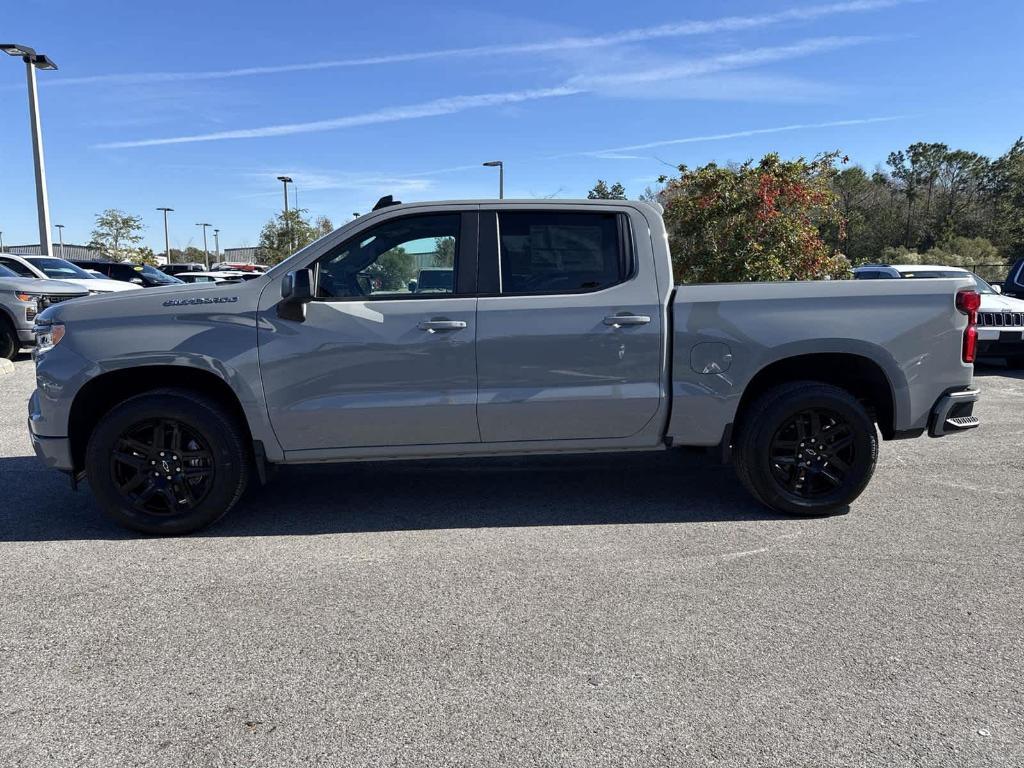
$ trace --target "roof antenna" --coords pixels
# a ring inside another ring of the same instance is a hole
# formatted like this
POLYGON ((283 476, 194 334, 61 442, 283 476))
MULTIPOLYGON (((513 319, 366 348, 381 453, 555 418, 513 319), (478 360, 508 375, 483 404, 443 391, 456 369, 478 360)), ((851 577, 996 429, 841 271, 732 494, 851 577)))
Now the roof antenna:
POLYGON ((401 201, 394 200, 392 195, 387 195, 380 198, 373 208, 372 210, 376 211, 380 209, 395 205, 400 205, 401 201))

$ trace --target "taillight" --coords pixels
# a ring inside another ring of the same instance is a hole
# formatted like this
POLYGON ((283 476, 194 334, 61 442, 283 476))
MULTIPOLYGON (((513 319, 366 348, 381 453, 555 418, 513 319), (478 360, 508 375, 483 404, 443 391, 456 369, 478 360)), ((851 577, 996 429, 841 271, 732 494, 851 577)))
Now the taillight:
POLYGON ((961 290, 956 295, 956 306, 959 311, 967 315, 968 323, 963 335, 962 360, 966 363, 975 363, 978 336, 977 325, 978 318, 977 314, 981 304, 981 295, 975 290, 961 290))

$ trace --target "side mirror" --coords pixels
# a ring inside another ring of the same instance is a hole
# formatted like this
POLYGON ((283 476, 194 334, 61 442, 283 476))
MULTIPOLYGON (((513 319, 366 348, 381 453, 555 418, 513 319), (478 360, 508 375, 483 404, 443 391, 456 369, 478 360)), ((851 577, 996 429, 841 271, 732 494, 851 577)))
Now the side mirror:
POLYGON ((139 285, 144 285, 144 281, 140 278, 131 278, 129 282, 139 285))
POLYGON ((410 293, 416 293, 418 286, 418 280, 410 280, 408 283, 408 289, 410 293))
POLYGON ((280 318, 301 322, 305 320, 306 314, 306 304, 314 298, 313 272, 310 268, 288 272, 281 283, 281 294, 282 300, 278 305, 278 314, 280 318))
POLYGON ((998 284, 992 284, 992 288, 996 294, 1002 294, 1002 286, 998 284))

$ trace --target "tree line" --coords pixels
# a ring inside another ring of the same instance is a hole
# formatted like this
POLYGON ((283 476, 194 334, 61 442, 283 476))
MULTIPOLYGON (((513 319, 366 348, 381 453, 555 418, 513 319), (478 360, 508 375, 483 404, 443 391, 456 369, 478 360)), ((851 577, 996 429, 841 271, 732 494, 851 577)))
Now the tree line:
MULTIPOLYGON (((1018 139, 1003 155, 993 158, 944 144, 919 142, 890 153, 885 163, 870 172, 836 151, 808 160, 783 161, 776 153, 739 165, 678 166, 678 176, 659 178, 660 188, 647 190, 640 197, 661 203, 673 244, 690 252, 677 255, 677 278, 706 280, 801 279, 848 274, 849 267, 867 263, 936 263, 969 267, 990 278, 1003 277, 1006 264, 1024 256, 1024 139, 1018 139)), ((621 184, 599 180, 587 197, 621 199, 627 197, 621 184)))

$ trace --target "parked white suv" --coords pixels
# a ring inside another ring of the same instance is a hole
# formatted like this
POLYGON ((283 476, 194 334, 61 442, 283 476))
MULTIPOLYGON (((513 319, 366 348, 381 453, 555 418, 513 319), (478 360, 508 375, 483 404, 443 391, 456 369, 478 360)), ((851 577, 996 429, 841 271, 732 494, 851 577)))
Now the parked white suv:
POLYGON ((8 253, 0 253, 0 265, 5 266, 20 277, 40 279, 52 279, 81 286, 93 294, 107 293, 141 289, 141 286, 121 281, 98 277, 63 259, 50 256, 25 256, 8 253))
POLYGON ((978 314, 978 356, 1004 357, 1012 368, 1024 368, 1024 300, 1001 295, 1001 290, 992 286, 974 273, 960 267, 927 265, 865 265, 854 270, 854 278, 859 279, 894 279, 944 278, 968 276, 973 279, 981 296, 981 304, 978 314))

